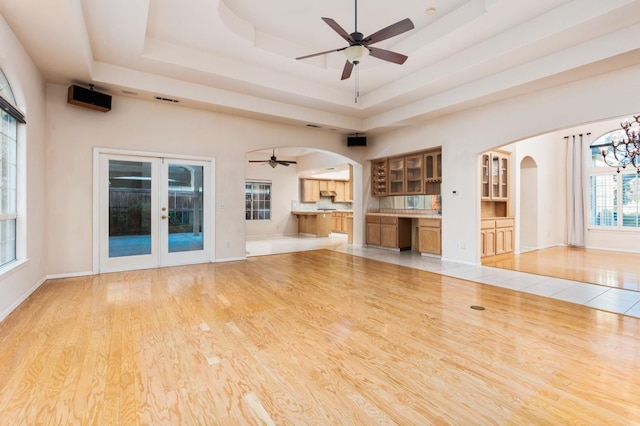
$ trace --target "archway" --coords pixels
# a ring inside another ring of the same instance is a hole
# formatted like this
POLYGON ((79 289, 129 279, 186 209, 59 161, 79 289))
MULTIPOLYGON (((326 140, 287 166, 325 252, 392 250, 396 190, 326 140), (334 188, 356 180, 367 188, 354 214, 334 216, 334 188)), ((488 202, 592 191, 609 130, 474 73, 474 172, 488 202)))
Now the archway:
POLYGON ((538 248, 538 196, 538 167, 534 159, 529 156, 525 156, 520 163, 520 208, 519 227, 520 231, 519 252, 524 252, 534 250, 538 248))

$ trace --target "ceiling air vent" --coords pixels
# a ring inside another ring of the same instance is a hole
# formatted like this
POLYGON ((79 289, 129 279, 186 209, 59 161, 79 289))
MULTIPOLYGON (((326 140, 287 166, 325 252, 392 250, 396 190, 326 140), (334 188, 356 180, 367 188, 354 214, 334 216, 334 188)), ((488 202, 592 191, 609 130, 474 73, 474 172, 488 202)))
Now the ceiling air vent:
POLYGON ((155 99, 158 100, 173 103, 179 103, 179 100, 175 99, 168 98, 159 96, 155 96, 155 99))
POLYGON ((320 128, 321 126, 313 124, 306 124, 307 127, 316 128, 320 128))

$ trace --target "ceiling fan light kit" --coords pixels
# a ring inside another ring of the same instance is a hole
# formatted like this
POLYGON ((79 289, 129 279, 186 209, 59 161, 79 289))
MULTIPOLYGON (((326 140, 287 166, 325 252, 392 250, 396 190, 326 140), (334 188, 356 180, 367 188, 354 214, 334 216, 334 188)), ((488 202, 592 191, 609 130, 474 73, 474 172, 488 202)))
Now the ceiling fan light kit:
MULTIPOLYGON (((349 35, 335 20, 323 16, 322 20, 328 25, 341 37, 349 44, 348 46, 308 55, 296 58, 297 60, 309 58, 335 52, 343 51, 347 59, 345 63, 341 77, 341 81, 347 79, 351 76, 354 66, 359 64, 362 59, 370 55, 381 60, 398 64, 402 64, 407 60, 407 56, 396 52, 369 46, 371 45, 401 34, 414 28, 414 25, 409 18, 404 19, 380 30, 366 37, 357 30, 357 0, 354 0, 355 6, 355 31, 349 35)), ((358 82, 356 79, 356 103, 359 96, 358 82)))

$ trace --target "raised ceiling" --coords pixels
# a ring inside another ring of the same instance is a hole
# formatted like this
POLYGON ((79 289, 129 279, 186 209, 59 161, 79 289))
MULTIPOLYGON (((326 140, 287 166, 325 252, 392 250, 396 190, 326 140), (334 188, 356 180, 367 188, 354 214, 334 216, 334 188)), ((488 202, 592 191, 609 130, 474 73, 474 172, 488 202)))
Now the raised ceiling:
POLYGON ((432 117, 638 63, 640 59, 640 0, 538 0, 534 1, 490 0, 361 0, 358 5, 358 30, 367 35, 407 17, 413 21, 416 29, 375 45, 410 56, 403 66, 368 57, 359 67, 360 99, 354 100, 355 76, 341 82, 340 76, 345 59, 340 51, 300 61, 294 58, 347 45, 320 17, 331 17, 349 33, 354 31, 354 2, 345 0, 302 1, 298 0, 46 0, 0 0, 0 12, 49 82, 60 84, 95 84, 96 88, 110 93, 154 99, 155 95, 180 100, 179 104, 302 125, 311 124, 341 132, 374 132, 409 124, 432 117))

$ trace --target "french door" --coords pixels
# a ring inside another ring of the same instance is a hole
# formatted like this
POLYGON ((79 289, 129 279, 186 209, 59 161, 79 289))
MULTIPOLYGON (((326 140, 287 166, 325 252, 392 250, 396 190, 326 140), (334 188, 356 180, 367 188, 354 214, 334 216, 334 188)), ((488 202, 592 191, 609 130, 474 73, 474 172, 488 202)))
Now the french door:
POLYGON ((101 153, 99 160, 99 198, 99 266, 100 272, 108 272, 207 262, 211 260, 211 234, 210 206, 211 162, 171 158, 135 156, 101 153))

